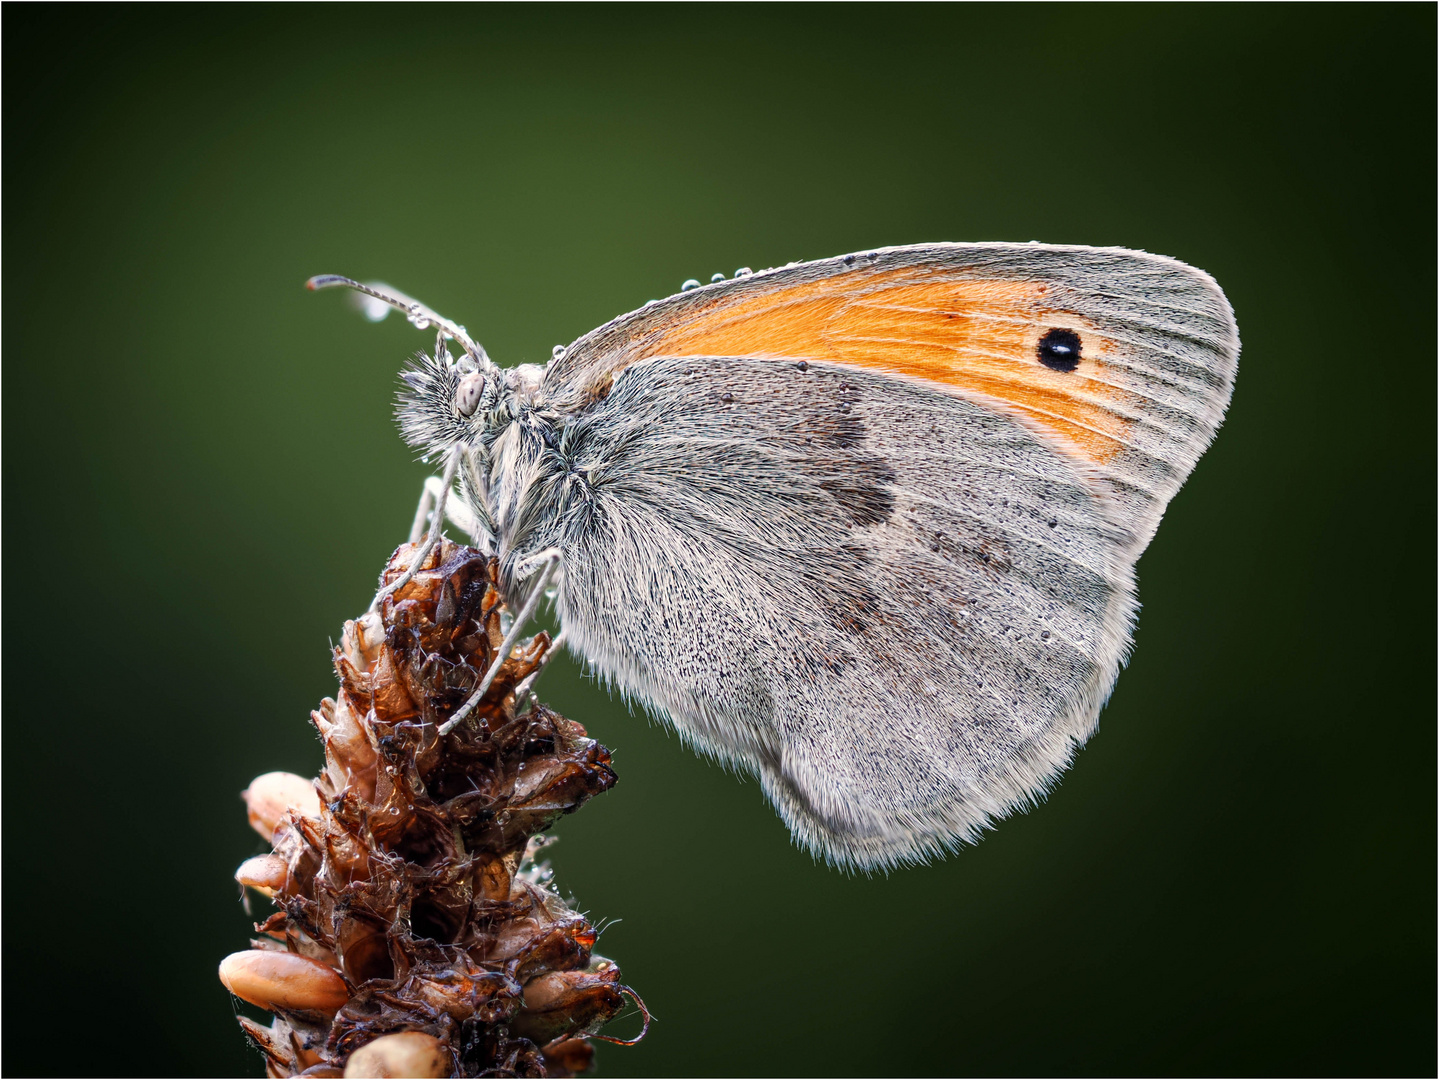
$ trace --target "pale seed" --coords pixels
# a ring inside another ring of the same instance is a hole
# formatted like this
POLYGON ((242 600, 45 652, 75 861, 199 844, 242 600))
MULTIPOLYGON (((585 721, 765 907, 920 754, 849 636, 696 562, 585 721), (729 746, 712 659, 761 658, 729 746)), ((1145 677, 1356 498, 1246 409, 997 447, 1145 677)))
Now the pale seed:
POLYGON ((421 1032, 410 1031, 381 1036, 350 1055, 344 1071, 344 1077, 383 1078, 395 1077, 432 1078, 444 1077, 450 1075, 450 1059, 437 1038, 421 1032))
POLYGON ((320 817, 320 801, 311 780, 285 772, 270 772, 255 778, 242 794, 248 808, 249 823, 268 841, 272 840, 275 828, 283 819, 287 811, 293 808, 306 817, 320 817))
POLYGON ((235 879, 242 885, 254 888, 268 896, 273 895, 274 891, 283 887, 288 876, 288 869, 285 860, 274 854, 253 857, 242 863, 235 873, 235 879))
POLYGON ((232 994, 263 1009, 314 1010, 329 1014, 337 1012, 349 998, 348 988, 338 972, 324 964, 293 953, 264 950, 249 950, 232 954, 222 961, 219 968, 220 980, 232 994))

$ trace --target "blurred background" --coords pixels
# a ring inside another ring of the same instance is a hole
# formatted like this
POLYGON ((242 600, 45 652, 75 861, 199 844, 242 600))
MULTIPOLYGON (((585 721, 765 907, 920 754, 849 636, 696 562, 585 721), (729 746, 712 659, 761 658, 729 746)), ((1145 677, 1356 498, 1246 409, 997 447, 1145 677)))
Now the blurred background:
POLYGON ((545 699, 613 748, 621 784, 557 827, 557 879, 595 918, 620 919, 601 941, 658 1018, 643 1045, 599 1049, 603 1075, 1026 1074, 1432 1074, 1435 1066, 1435 7, 1398 7, 321 7, 6 7, 4 14, 3 645, 4 1073, 261 1075, 214 970, 249 934, 232 869, 262 849, 237 794, 262 771, 314 772, 321 756, 306 713, 334 688, 327 643, 367 604, 385 558, 406 535, 425 470, 399 442, 390 414, 398 367, 432 339, 395 318, 371 326, 337 294, 306 294, 302 281, 322 271, 388 281, 468 326, 501 364, 527 362, 690 278, 915 241, 1004 239, 1133 246, 1178 257, 1214 273, 1234 304, 1245 348, 1231 414, 1142 559, 1138 647, 1092 742, 1046 803, 941 864, 874 877, 842 875, 798 852, 757 788, 693 757, 656 723, 612 700, 568 660, 541 683, 545 699))

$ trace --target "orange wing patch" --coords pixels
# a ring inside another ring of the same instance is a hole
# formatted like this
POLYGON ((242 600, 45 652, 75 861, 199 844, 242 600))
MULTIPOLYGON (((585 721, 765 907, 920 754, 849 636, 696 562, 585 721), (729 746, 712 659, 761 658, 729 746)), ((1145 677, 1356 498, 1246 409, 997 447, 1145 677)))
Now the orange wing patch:
POLYGON ((686 317, 682 323, 648 338, 633 359, 656 356, 745 356, 822 360, 909 376, 998 398, 1058 437, 1077 456, 1096 464, 1106 462, 1122 449, 1131 423, 1125 406, 1137 406, 1108 365, 1114 347, 1084 319, 1046 303, 1047 285, 1041 281, 955 279, 938 272, 908 268, 877 272, 856 271, 731 302, 719 296, 714 307, 686 317), (1054 371, 1040 363, 1037 353, 1040 337, 1055 326, 1076 330, 1083 342, 1079 368, 1070 372, 1054 371))

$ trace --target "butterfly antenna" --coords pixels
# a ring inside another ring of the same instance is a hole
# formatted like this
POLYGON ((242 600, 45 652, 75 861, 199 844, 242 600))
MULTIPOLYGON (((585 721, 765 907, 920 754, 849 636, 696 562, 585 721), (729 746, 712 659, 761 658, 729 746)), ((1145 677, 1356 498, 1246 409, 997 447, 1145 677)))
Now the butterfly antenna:
POLYGON ((339 286, 347 287, 387 304, 404 314, 408 321, 420 329, 437 328, 441 335, 459 343, 468 355, 478 363, 489 364, 489 359, 482 346, 471 339, 464 327, 440 315, 425 305, 401 293, 382 290, 341 275, 318 275, 307 279, 306 288, 313 291, 339 286))

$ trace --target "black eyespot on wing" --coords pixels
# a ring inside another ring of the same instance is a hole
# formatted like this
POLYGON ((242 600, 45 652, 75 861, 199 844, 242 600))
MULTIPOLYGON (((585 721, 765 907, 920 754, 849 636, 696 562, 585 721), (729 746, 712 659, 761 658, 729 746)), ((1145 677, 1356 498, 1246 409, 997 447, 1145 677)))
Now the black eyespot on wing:
POLYGON ((1081 358, 1081 340, 1078 334, 1068 328, 1052 328, 1039 341, 1037 355, 1040 362, 1050 369, 1063 372, 1070 372, 1076 369, 1081 358))

